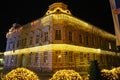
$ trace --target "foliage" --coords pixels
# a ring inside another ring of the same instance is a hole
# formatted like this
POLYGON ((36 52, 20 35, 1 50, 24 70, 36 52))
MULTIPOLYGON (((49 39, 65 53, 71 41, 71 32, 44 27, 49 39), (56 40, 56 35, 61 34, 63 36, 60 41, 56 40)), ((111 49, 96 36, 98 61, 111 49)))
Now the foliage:
POLYGON ((78 74, 80 73, 78 73, 73 70, 60 70, 56 72, 50 80, 82 80, 82 77, 78 74))
POLYGON ((114 68, 110 70, 105 69, 101 70, 101 73, 102 79, 107 80, 120 80, 120 67, 115 67, 117 68, 114 68))
POLYGON ((39 77, 33 72, 25 68, 18 68, 14 69, 4 76, 2 80, 39 80, 39 77))
POLYGON ((92 61, 90 61, 90 66, 88 71, 89 75, 89 80, 101 80, 101 74, 98 64, 96 60, 92 61))

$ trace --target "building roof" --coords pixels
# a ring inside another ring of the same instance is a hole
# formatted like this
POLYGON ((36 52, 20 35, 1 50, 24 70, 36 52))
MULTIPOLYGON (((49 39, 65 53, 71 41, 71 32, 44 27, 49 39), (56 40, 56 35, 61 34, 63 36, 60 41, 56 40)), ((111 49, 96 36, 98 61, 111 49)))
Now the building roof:
MULTIPOLYGON (((73 27, 76 27, 85 31, 92 32, 92 33, 96 33, 104 37, 112 39, 116 39, 116 36, 110 33, 108 33, 108 32, 101 29, 96 26, 93 25, 78 18, 72 15, 67 6, 67 5, 61 2, 58 2, 51 4, 48 9, 48 10, 45 15, 46 16, 44 16, 41 18, 40 18, 37 20, 35 20, 27 24, 31 24, 32 27, 32 23, 34 23, 39 20, 41 20, 41 24, 43 24, 48 20, 49 22, 50 18, 51 17, 57 20, 61 20, 59 19, 65 20, 73 24, 70 24, 75 26, 73 27), (79 26, 76 26, 77 25, 79 26)), ((6 35, 6 36, 13 33, 13 32, 18 31, 14 26, 12 26, 12 27, 6 35)), ((22 25, 24 26, 20 26, 22 27, 26 26, 27 25, 22 25)), ((19 27, 17 29, 21 29, 19 25, 19 27)))

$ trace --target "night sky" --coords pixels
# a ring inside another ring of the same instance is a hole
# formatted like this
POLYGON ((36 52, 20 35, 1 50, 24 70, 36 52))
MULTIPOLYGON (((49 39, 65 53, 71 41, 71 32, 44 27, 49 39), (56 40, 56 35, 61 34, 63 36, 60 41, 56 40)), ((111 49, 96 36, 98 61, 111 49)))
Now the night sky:
POLYGON ((114 34, 114 27, 113 22, 112 15, 110 7, 109 0, 14 0, 16 1, 9 0, 5 0, 1 2, 0 3, 0 29, 0 50, 1 52, 5 51, 6 43, 6 34, 12 25, 12 24, 17 22, 18 23, 22 25, 26 24, 39 18, 43 16, 47 10, 49 5, 55 2, 60 1, 68 5, 68 9, 70 10, 73 15, 79 18, 96 26, 97 26, 102 29, 106 30, 106 31, 111 33, 114 34))

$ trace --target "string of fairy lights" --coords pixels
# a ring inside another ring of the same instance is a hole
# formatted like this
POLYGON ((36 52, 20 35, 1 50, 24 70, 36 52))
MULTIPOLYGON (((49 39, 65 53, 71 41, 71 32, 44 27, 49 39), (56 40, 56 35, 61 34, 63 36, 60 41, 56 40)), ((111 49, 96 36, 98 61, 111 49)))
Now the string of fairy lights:
MULTIPOLYGON (((38 75, 31 71, 25 68, 18 68, 14 69, 7 74, 1 79, 3 80, 40 80, 38 76, 38 75)), ((56 74, 52 74, 54 75, 48 80, 83 80, 81 75, 79 75, 79 73, 73 70, 69 70, 63 69, 64 70, 59 70, 54 73, 56 74)), ((120 67, 115 67, 117 68, 113 68, 110 70, 106 69, 102 69, 101 72, 102 80, 120 80, 120 67)), ((89 80, 88 76, 86 76, 86 80, 87 78, 89 80)))

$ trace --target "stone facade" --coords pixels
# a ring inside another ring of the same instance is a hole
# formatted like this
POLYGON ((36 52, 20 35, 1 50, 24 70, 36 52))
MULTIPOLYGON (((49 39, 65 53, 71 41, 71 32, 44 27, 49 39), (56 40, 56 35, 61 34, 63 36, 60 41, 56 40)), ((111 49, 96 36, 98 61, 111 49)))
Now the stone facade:
POLYGON ((100 68, 110 68, 114 66, 118 66, 120 65, 119 60, 120 60, 120 56, 117 51, 116 46, 116 40, 115 35, 113 35, 105 31, 100 29, 95 26, 75 17, 74 17, 68 9, 66 4, 59 2, 51 5, 50 5, 48 10, 45 15, 45 16, 36 20, 25 25, 14 24, 6 35, 7 41, 6 50, 4 54, 5 54, 5 66, 4 64, 5 69, 7 69, 19 67, 24 67, 35 70, 44 72, 45 71, 55 71, 61 69, 73 69, 77 71, 81 74, 87 74, 90 59, 91 60, 98 60, 100 68))

